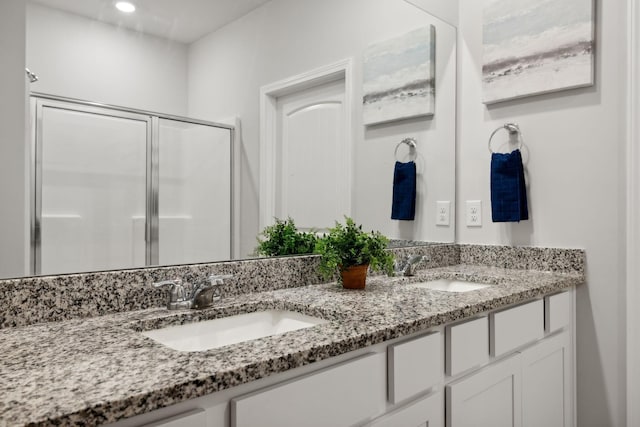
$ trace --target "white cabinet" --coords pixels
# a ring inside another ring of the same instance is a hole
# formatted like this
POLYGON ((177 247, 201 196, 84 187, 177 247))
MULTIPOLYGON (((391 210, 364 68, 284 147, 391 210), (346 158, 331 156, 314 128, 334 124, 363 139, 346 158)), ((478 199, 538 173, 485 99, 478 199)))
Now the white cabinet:
POLYGON ((443 361, 442 338, 440 333, 436 332, 410 340, 406 340, 388 347, 388 389, 389 401, 394 404, 422 393, 443 382, 443 361))
POLYGON ((206 412, 200 408, 192 411, 167 418, 157 422, 146 424, 141 427, 207 427, 206 420, 206 412))
POLYGON ((382 417, 367 425, 367 427, 444 427, 444 400, 443 393, 439 391, 428 396, 420 398, 382 417))
POLYGON ((521 371, 520 355, 516 354, 504 360, 489 366, 465 378, 450 384, 446 387, 447 397, 447 427, 477 427, 481 426, 502 427, 521 427, 521 371))
POLYGON ((286 427, 301 427, 348 426, 365 421, 384 411, 383 401, 379 399, 380 391, 384 390, 385 380, 384 369, 379 369, 380 354, 370 354, 334 367, 236 398, 231 400, 231 427, 271 426, 286 427))
POLYGON ((563 292, 548 296, 544 298, 545 308, 545 331, 548 333, 552 333, 571 324, 573 317, 571 293, 568 291, 563 292))
POLYGON ((572 381, 573 368, 570 333, 566 331, 542 340, 534 345, 499 362, 494 363, 458 381, 450 383, 447 387, 447 427, 474 427, 481 426, 504 427, 569 427, 573 425, 572 398, 573 394, 572 381))
POLYGON ((450 376, 455 376, 465 371, 487 364, 489 360, 489 335, 488 318, 485 316, 479 318, 446 327, 445 331, 446 335, 446 373, 450 376))
POLYGON ((543 300, 538 300, 504 310, 490 313, 489 317, 490 323, 490 347, 491 355, 495 357, 505 355, 518 348, 543 338, 544 334, 544 307, 543 300))
POLYGON ((523 427, 570 427, 572 423, 572 375, 571 340, 568 332, 564 332, 541 341, 534 346, 522 352, 521 356, 522 366, 522 375, 523 427))

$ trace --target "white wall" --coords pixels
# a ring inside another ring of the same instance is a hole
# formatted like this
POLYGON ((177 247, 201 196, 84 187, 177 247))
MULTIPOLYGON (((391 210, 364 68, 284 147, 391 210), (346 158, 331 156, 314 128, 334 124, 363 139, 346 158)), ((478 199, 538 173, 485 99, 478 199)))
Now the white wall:
POLYGON ((457 27, 459 22, 459 5, 457 1, 444 0, 405 0, 428 12, 446 22, 457 27))
POLYGON ((626 398, 627 406, 627 426, 633 426, 640 425, 640 406, 636 404, 640 399, 640 367, 637 362, 640 358, 640 311, 638 307, 640 303, 640 290, 638 286, 640 279, 640 266, 637 261, 640 256, 640 224, 637 219, 640 214, 640 84, 638 77, 640 73, 640 4, 635 0, 627 0, 628 15, 630 19, 628 52, 629 56, 629 68, 627 78, 629 101, 627 116, 627 127, 629 134, 627 145, 628 166, 627 183, 627 213, 626 224, 627 244, 626 263, 627 281, 626 298, 627 316, 626 333, 627 339, 626 368, 627 394, 626 398))
POLYGON ((0 182, 0 219, 0 277, 14 277, 24 275, 27 249, 26 233, 28 221, 27 213, 26 180, 27 174, 25 133, 26 125, 26 108, 25 95, 28 85, 24 70, 25 58, 25 4, 20 1, 2 1, 0 7, 0 95, 0 182))
POLYGON ((623 2, 597 2, 596 83, 594 87, 574 90, 497 104, 488 108, 481 104, 482 2, 475 0, 460 0, 458 153, 457 183, 458 187, 458 240, 462 243, 510 244, 585 248, 587 253, 587 284, 577 289, 577 398, 578 424, 582 427, 623 426, 625 421, 624 316, 624 228, 625 54, 626 16, 623 2), (487 141, 492 130, 509 120, 519 123, 525 137, 531 221, 508 225, 491 224, 490 220, 489 157, 487 141), (476 229, 465 227, 464 202, 476 199, 483 200, 484 227, 476 229))
POLYGON ((398 224, 390 220, 394 146, 404 137, 413 136, 418 139, 425 182, 428 186, 425 195, 432 198, 424 209, 435 214, 435 200, 454 200, 453 174, 455 126, 454 94, 455 82, 453 47, 456 31, 402 0, 381 0, 374 2, 363 0, 328 0, 322 1, 274 0, 240 19, 192 44, 189 53, 189 115, 209 120, 217 120, 223 117, 238 116, 242 119, 241 178, 241 257, 254 249, 258 232, 259 168, 259 87, 350 57, 354 57, 354 97, 357 108, 354 114, 354 151, 355 165, 352 215, 369 228, 376 228, 393 237, 410 237, 423 240, 453 240, 453 227, 443 229, 419 225, 417 229, 399 230, 398 224), (362 55, 367 44, 396 36, 433 22, 438 26, 439 84, 435 117, 427 120, 423 118, 365 130, 361 120, 362 55), (433 152, 448 150, 448 158, 439 162, 433 152))
POLYGON ((32 86, 32 90, 67 97, 176 115, 187 115, 187 45, 105 24, 79 16, 29 3, 27 10, 27 63, 29 68, 39 76, 40 80, 32 86))

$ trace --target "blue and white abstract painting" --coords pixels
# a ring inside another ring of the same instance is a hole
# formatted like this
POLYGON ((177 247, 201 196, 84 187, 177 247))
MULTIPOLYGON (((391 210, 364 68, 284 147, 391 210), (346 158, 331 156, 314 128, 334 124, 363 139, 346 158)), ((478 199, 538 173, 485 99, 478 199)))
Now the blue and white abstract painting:
POLYGON ((594 60, 593 56, 594 36, 594 7, 593 0, 485 0, 483 31, 483 101, 487 104, 530 95, 592 85, 594 77, 594 60))
POLYGON ((365 125, 369 125, 433 114, 435 101, 435 26, 429 26, 414 30, 403 35, 368 47, 364 53, 363 82, 363 120, 365 125))

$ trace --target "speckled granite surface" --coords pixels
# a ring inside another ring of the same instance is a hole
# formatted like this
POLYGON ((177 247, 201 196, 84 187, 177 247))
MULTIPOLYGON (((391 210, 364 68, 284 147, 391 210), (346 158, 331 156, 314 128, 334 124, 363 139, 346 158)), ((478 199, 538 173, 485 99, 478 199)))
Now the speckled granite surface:
MULTIPOLYGON (((313 256, 263 258, 239 261, 139 269, 6 280, 0 280, 0 328, 20 326, 79 318, 85 318, 120 312, 166 306, 168 289, 154 289, 150 283, 181 277, 187 286, 203 280, 210 274, 232 274, 233 278, 226 281, 222 293, 229 296, 287 288, 324 282, 316 272, 318 257, 313 256)), ((399 248, 392 251, 402 256, 412 252, 428 255, 428 260, 422 267, 446 266, 459 263, 459 252, 456 245, 446 244, 411 248, 399 248)))
POLYGON ((187 285, 204 280, 210 274, 232 274, 233 278, 226 281, 223 291, 224 295, 232 295, 313 284, 323 282, 316 272, 317 259, 313 257, 285 257, 240 261, 140 269, 17 279, 0 281, 0 328, 29 325, 39 323, 97 316, 105 314, 165 306, 169 290, 152 288, 151 283, 167 279, 182 278, 187 285))
POLYGON ((492 266, 513 269, 527 269, 543 271, 570 272, 585 273, 586 256, 584 250, 578 249, 550 248, 531 247, 484 245, 459 245, 459 264, 466 264, 492 266))
POLYGON ((370 278, 365 291, 347 291, 333 284, 312 285, 229 297, 211 309, 198 312, 171 312, 158 308, 0 330, 0 426, 29 425, 94 425, 136 415, 341 354, 494 309, 581 284, 585 280, 582 272, 567 273, 506 269, 488 266, 456 265, 425 270, 413 278, 370 278), (255 310, 265 308, 284 308, 326 318, 328 323, 280 335, 236 344, 203 352, 181 353, 162 346, 136 332, 138 330, 255 310), (413 288, 406 283, 448 277, 492 283, 491 287, 462 294, 457 294, 413 288))

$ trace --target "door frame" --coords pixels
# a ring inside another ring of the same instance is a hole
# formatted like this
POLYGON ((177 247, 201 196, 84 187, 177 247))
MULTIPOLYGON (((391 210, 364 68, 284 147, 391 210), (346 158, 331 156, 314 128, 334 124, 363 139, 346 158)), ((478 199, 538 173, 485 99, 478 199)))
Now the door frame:
MULTIPOLYGON (((353 58, 348 58, 261 87, 260 94, 260 181, 259 224, 260 230, 269 225, 273 225, 276 212, 277 169, 277 158, 276 154, 277 142, 277 99, 282 96, 338 80, 344 79, 345 85, 345 96, 344 121, 346 132, 346 140, 342 152, 347 164, 351 165, 353 141, 353 126, 352 128, 354 110, 353 81, 353 58)), ((353 171, 351 171, 345 185, 345 190, 349 196, 349 206, 346 214, 351 215, 351 202, 353 171)))
POLYGON ((626 132, 627 148, 627 178, 626 193, 627 199, 626 216, 626 331, 626 410, 627 426, 633 426, 640 425, 640 407, 634 404, 640 400, 640 368, 637 363, 640 358, 640 314, 638 310, 640 303, 640 267, 637 262, 640 257, 640 225, 637 220, 640 216, 640 125, 636 122, 640 114, 640 85, 637 81, 637 77, 640 73, 640 7, 635 0, 627 0, 627 28, 628 51, 627 89, 628 96, 627 101, 626 132))

